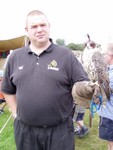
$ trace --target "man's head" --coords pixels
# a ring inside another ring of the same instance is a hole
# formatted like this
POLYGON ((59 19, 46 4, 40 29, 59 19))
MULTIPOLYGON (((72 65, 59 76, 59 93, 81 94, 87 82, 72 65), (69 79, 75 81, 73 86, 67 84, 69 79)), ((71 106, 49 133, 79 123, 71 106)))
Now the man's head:
POLYGON ((106 44, 106 45, 103 50, 103 53, 106 61, 108 65, 112 65, 113 63, 113 43, 110 43, 106 44))
POLYGON ((44 13, 38 10, 34 10, 30 12, 29 12, 26 19, 26 25, 25 29, 29 38, 32 44, 33 43, 35 45, 40 46, 45 44, 49 41, 50 31, 50 25, 46 16, 44 13))

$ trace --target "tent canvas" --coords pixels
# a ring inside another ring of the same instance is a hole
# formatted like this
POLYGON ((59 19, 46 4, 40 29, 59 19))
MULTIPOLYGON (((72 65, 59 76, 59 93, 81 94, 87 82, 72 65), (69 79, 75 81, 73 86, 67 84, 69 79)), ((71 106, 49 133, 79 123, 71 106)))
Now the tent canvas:
POLYGON ((24 35, 19 37, 18 37, 6 40, 0 40, 0 52, 5 52, 9 50, 12 50, 22 47, 27 44, 28 40, 28 38, 24 35))

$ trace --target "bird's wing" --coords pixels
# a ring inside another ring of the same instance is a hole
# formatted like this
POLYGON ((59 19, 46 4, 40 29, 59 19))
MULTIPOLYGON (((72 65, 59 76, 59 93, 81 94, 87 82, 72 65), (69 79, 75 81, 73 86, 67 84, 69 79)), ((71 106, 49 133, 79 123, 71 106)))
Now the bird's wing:
POLYGON ((92 59, 92 61, 94 66, 96 77, 97 75, 98 84, 99 84, 101 89, 101 93, 104 98, 103 101, 109 100, 110 98, 110 89, 109 80, 108 71, 108 67, 107 63, 106 63, 104 58, 102 54, 98 51, 97 51, 93 54, 92 59), (106 95, 106 99, 105 97, 106 95))

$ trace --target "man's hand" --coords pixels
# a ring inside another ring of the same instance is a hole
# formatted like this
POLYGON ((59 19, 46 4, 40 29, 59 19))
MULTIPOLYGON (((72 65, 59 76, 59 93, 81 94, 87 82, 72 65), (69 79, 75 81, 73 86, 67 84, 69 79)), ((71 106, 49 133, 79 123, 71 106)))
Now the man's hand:
POLYGON ((73 98, 77 103, 78 105, 85 106, 85 107, 89 105, 90 101, 93 99, 97 99, 100 94, 100 88, 98 84, 96 82, 94 83, 90 81, 83 81, 75 83, 72 89, 72 94, 73 98))

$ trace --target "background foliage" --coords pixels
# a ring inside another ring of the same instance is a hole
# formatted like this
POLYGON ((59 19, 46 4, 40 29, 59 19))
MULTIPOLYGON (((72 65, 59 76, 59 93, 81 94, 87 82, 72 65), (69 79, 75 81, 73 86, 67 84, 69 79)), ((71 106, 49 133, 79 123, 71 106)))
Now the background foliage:
POLYGON ((78 51, 76 50, 83 51, 84 49, 85 48, 83 43, 78 44, 72 43, 70 43, 66 45, 66 43, 64 39, 57 39, 56 42, 56 44, 63 46, 65 46, 72 50, 75 50, 78 51))

